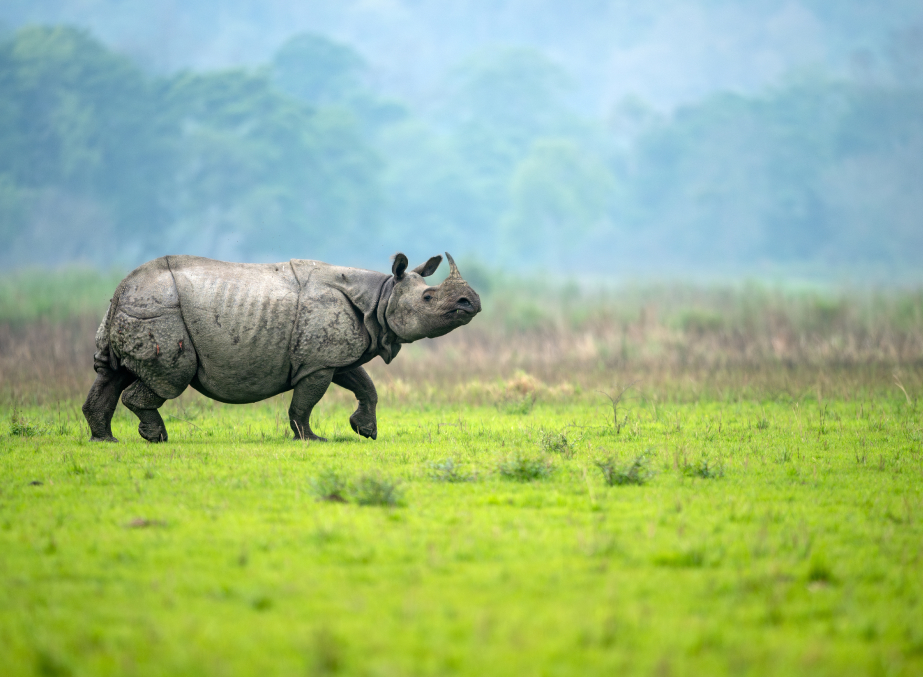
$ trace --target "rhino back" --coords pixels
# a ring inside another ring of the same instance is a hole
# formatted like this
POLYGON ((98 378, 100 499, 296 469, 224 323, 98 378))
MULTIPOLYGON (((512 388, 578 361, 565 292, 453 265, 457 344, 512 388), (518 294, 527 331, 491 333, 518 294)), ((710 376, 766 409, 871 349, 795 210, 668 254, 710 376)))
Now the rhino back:
POLYGON ((224 262, 189 256, 170 256, 169 263, 178 293, 182 315, 198 355, 199 367, 192 385, 206 395, 225 402, 254 402, 289 389, 291 369, 290 345, 297 312, 299 285, 289 263, 267 264, 245 264, 224 262))

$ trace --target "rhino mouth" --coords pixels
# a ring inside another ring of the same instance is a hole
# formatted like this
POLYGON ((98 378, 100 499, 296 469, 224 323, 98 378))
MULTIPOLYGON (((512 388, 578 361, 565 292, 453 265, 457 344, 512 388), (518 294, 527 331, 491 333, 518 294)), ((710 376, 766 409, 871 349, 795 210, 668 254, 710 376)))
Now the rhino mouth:
POLYGON ((445 317, 453 318, 468 317, 472 316, 478 313, 480 309, 480 303, 473 304, 468 298, 462 297, 455 301, 451 309, 444 313, 445 317))
POLYGON ((451 319, 458 318, 467 318, 473 316, 478 312, 472 308, 470 309, 458 307, 444 313, 444 317, 451 319))

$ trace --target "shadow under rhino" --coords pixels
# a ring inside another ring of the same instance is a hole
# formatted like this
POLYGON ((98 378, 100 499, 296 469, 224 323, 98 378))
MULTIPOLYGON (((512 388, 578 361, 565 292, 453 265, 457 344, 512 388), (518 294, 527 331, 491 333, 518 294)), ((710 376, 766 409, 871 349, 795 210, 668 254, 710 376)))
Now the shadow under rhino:
POLYGON ((310 414, 332 382, 354 393, 359 403, 349 420, 354 432, 373 439, 377 438, 376 387, 362 365, 379 356, 389 364, 404 343, 441 336, 467 323, 482 309, 478 294, 465 282, 449 253, 450 274, 440 285, 432 286, 425 281, 439 266, 443 257, 435 256, 409 272, 407 256, 399 252, 394 258, 391 275, 308 260, 269 264, 232 263, 191 256, 165 256, 137 267, 119 284, 97 333, 94 366, 97 377, 82 408, 95 441, 115 441, 110 425, 120 394, 124 405, 140 418, 139 435, 151 442, 167 441, 168 434, 158 408, 191 386, 209 398, 228 403, 253 403, 293 389, 289 418, 295 439, 324 440, 313 433, 309 424, 310 414))

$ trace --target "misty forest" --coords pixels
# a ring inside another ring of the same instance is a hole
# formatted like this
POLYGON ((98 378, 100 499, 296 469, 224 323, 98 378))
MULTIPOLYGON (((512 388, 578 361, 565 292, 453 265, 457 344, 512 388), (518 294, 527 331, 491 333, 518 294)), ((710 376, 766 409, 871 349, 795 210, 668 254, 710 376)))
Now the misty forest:
POLYGON ((706 83, 679 81, 673 91, 637 82, 630 58, 616 84, 599 75, 605 55, 591 51, 605 40, 591 14, 548 4, 543 23, 507 42, 492 38, 490 24, 529 14, 524 2, 467 12, 461 3, 447 3, 443 14, 432 8, 384 4, 376 11, 384 35, 343 33, 335 19, 357 7, 319 2, 314 24, 287 36, 279 27, 288 19, 281 3, 268 3, 252 21, 263 40, 226 56, 196 52, 191 35, 233 40, 235 27, 219 20, 209 29, 207 3, 190 3, 173 42, 109 44, 99 36, 153 21, 151 8, 132 16, 116 2, 80 3, 88 22, 54 3, 11 3, 0 39, 0 263, 4 268, 77 262, 126 268, 160 254, 182 252, 252 262, 303 257, 381 268, 401 248, 418 257, 448 250, 464 258, 516 270, 553 270, 570 274, 801 270, 913 272, 923 246, 923 20, 910 3, 891 3, 891 25, 876 24, 856 3, 753 3, 756 17, 786 16, 780 40, 817 42, 815 51, 770 68, 744 54, 747 24, 720 2, 666 3, 659 11, 628 10, 621 2, 596 3, 624 43, 651 22, 696 4, 710 21, 711 39, 724 45, 706 83), (412 19, 433 24, 447 44, 414 50, 395 26, 412 19))

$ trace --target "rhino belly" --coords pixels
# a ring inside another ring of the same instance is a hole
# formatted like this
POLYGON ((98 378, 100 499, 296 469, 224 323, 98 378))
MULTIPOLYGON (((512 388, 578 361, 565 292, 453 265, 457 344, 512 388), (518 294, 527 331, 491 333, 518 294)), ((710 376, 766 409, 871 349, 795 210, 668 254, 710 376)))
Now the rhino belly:
POLYGON ((220 401, 232 403, 256 402, 291 389, 291 364, 289 348, 298 298, 298 285, 289 264, 235 264, 188 257, 169 257, 179 293, 183 317, 198 356, 198 368, 191 385, 207 396, 220 401))

